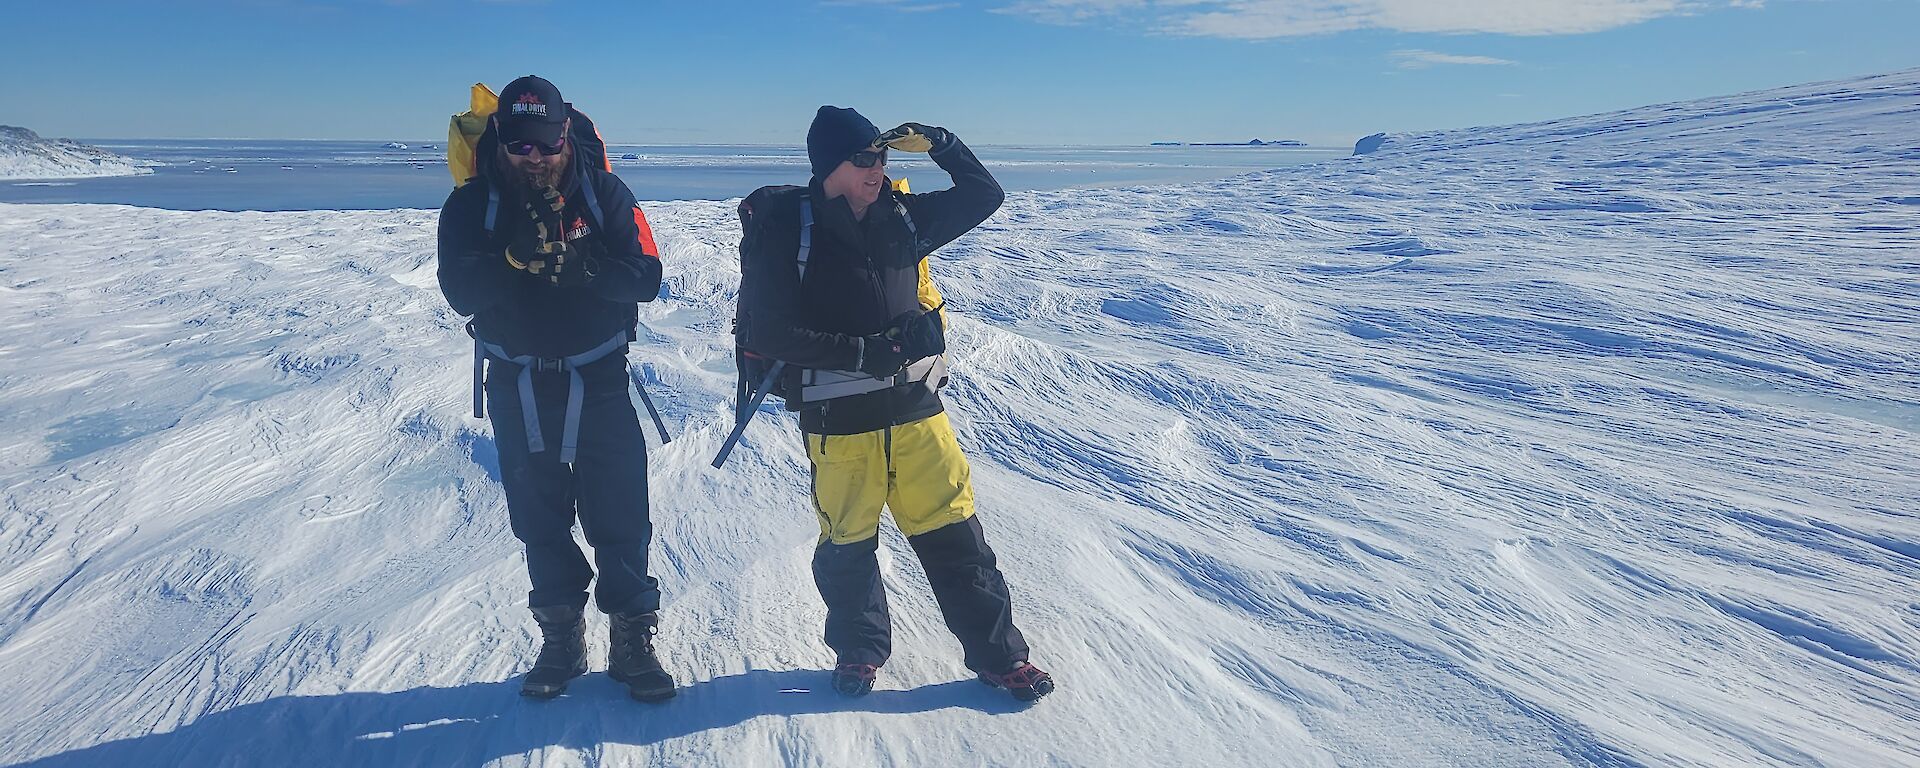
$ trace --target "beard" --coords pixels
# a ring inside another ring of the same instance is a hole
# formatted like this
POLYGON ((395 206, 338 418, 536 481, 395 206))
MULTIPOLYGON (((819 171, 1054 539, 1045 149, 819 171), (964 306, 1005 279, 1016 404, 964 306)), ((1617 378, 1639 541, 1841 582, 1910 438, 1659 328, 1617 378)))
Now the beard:
POLYGON ((499 151, 502 166, 508 171, 507 176, 512 180, 524 191, 533 193, 536 198, 539 192, 548 187, 559 189, 572 156, 572 148, 570 144, 563 148, 562 154, 549 157, 542 170, 536 170, 515 166, 503 147, 499 151))

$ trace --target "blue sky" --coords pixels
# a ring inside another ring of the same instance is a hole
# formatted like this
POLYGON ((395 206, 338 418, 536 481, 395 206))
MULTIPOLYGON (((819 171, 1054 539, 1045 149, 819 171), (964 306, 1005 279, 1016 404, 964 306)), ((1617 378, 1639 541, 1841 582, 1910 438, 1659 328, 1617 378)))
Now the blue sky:
POLYGON ((597 121, 611 141, 639 143, 799 143, 815 107, 824 103, 856 107, 884 128, 907 119, 948 126, 975 144, 1139 144, 1157 140, 1295 139, 1342 146, 1367 133, 1499 124, 1560 117, 1920 66, 1920 2, 1901 0, 773 0, 751 2, 355 0, 310 3, 282 0, 63 1, 11 6, 0 65, 13 92, 0 108, 0 124, 24 125, 48 136, 420 139, 444 136, 447 115, 464 108, 466 86, 481 80, 497 87, 521 73, 543 74, 597 121))

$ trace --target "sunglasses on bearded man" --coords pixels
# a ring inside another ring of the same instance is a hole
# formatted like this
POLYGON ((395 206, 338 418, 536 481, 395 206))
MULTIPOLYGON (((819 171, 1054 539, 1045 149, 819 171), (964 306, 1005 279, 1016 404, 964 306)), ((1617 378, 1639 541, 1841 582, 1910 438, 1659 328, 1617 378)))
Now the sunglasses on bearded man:
POLYGON ((537 149, 543 156, 552 156, 560 154, 566 148, 567 138, 563 135, 552 145, 534 141, 523 141, 504 144, 506 151, 510 154, 518 156, 529 156, 537 149))
POLYGON ((570 131, 570 119, 565 125, 561 134, 555 142, 551 145, 535 141, 503 142, 505 151, 512 155, 521 156, 528 156, 537 150, 544 156, 554 156, 560 154, 566 148, 568 131, 570 131))

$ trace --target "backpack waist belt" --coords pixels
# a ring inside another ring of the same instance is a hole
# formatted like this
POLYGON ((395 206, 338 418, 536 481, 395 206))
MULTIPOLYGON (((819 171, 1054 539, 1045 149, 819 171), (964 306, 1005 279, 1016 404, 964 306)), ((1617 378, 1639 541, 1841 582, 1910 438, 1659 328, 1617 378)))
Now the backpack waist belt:
POLYGON ((811 403, 873 392, 926 381, 931 389, 937 390, 947 383, 947 371, 942 354, 917 360, 892 377, 878 378, 856 371, 803 369, 801 373, 799 399, 802 403, 811 403))
POLYGON ((486 357, 490 355, 496 359, 521 366, 516 385, 523 414, 523 422, 530 453, 541 453, 546 448, 540 425, 531 374, 536 371, 567 372, 570 378, 560 458, 563 463, 572 464, 575 460, 584 396, 584 381, 577 369, 596 362, 627 346, 630 337, 623 331, 594 348, 582 353, 561 358, 541 358, 530 355, 510 356, 503 348, 483 340, 475 333, 474 392, 475 417, 485 418, 484 374, 486 357))

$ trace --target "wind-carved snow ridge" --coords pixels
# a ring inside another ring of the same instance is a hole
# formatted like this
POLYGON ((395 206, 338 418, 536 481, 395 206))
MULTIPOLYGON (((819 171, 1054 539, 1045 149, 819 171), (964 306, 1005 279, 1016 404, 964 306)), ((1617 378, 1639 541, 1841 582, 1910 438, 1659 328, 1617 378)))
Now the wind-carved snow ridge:
POLYGON ((64 139, 46 139, 25 128, 0 125, 0 179, 11 180, 76 178, 151 174, 154 163, 122 156, 104 149, 64 139))
MULTIPOLYGON (((822 610, 806 573, 814 532, 793 418, 769 406, 723 473, 705 467, 730 423, 737 221, 728 203, 649 204, 670 272, 667 300, 644 306, 635 357, 676 437, 652 452, 657 568, 667 599, 659 645, 684 690, 671 704, 639 706, 597 672, 548 704, 514 695, 535 646, 517 545, 506 526, 490 429, 469 415, 469 346, 433 283, 434 212, 186 213, 104 206, 0 206, 0 716, 0 759, 32 765, 305 764, 1892 766, 1920 764, 1920 327, 1918 70, 1891 75, 1527 126, 1396 137, 1377 154, 1193 186, 1017 194, 989 224, 936 255, 935 272, 954 309, 952 412, 973 463, 983 519, 1015 592, 1018 618, 1062 690, 1028 712, 968 679, 905 541, 887 533, 883 556, 897 620, 896 654, 873 697, 848 702, 823 691, 822 610)), ((604 622, 589 630, 594 668, 604 666, 604 622)))

